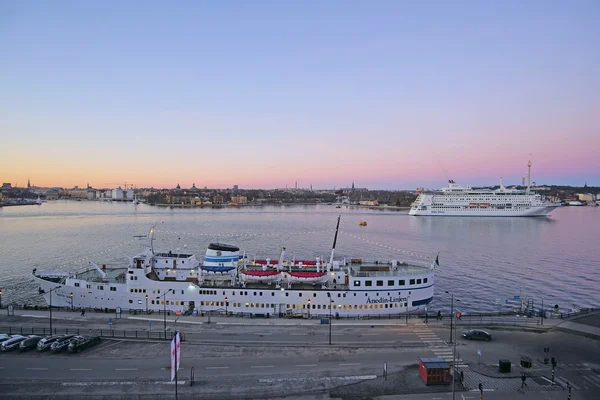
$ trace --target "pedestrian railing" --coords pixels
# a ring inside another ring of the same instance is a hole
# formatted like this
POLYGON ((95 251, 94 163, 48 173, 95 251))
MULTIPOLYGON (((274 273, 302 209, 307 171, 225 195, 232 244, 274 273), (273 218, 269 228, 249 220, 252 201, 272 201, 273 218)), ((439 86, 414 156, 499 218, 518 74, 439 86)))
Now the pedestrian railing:
MULTIPOLYGON (((163 331, 130 330, 116 329, 95 329, 73 328, 54 328, 51 330, 45 327, 17 327, 10 326, 6 327, 0 327, 0 333, 6 333, 10 335, 37 335, 41 336, 54 335, 80 335, 100 336, 104 338, 142 339, 151 339, 160 340, 171 339, 173 334, 171 330, 163 331)), ((185 335, 181 334, 181 340, 185 341, 185 335)))

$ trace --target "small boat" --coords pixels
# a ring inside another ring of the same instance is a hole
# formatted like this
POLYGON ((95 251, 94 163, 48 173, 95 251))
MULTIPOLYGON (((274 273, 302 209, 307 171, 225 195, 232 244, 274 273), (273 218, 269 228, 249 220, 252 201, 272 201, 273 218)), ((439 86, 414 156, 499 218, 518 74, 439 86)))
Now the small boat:
POLYGON ((361 226, 367 226, 367 222, 365 221, 360 221, 359 224, 361 226))
POLYGON ((336 208, 341 208, 341 206, 339 205, 337 205, 336 208))

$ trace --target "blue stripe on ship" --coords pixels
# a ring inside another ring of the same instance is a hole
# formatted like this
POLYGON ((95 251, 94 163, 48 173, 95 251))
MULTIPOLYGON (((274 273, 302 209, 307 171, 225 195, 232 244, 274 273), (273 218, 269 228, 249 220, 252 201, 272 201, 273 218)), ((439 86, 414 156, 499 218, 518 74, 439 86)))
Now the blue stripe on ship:
POLYGON ((240 258, 240 256, 220 256, 212 257, 208 256, 204 258, 205 263, 206 262, 225 262, 238 261, 240 258))
POLYGON ((433 297, 431 297, 426 299, 415 301, 412 302, 412 306, 418 306, 430 303, 433 299, 433 297))

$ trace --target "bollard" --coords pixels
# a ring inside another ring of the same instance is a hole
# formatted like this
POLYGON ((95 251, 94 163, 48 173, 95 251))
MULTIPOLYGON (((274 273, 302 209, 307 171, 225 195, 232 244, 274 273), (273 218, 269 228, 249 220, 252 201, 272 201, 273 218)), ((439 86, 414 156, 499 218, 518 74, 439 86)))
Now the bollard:
POLYGON ((551 379, 552 381, 552 385, 556 384, 555 383, 555 370, 553 366, 552 371, 551 379))
POLYGON ((194 367, 191 368, 190 387, 191 386, 193 386, 194 382, 194 367))

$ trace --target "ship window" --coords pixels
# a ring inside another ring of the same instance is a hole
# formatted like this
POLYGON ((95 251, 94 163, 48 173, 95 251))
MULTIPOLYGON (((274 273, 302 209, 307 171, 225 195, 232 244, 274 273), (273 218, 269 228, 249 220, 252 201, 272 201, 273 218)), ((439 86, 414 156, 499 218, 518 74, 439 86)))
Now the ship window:
POLYGON ((317 309, 321 310, 319 309, 321 309, 321 305, 317 305, 317 309))
POLYGON ((159 290, 158 288, 157 293, 160 294, 160 289, 159 290))
POLYGON ((227 292, 223 291, 223 295, 227 294, 225 293, 227 292))
POLYGON ((359 287, 361 282, 359 280, 355 280, 354 282, 354 286, 357 287, 359 287))
POLYGON ((153 304, 154 306, 155 302, 154 300, 153 300, 151 300, 151 304, 153 304))
POLYGON ((259 295, 262 296, 262 292, 259 292, 259 295))
POLYGON ((75 287, 79 287, 81 285, 77 282, 75 282, 74 285, 75 287))
POLYGON ((422 283, 422 279, 417 279, 417 284, 421 284, 422 283))
POLYGON ((394 280, 388 280, 388 286, 394 286, 394 280))
POLYGON ((138 300, 138 304, 142 304, 142 300, 138 300))
POLYGON ((365 293, 365 297, 368 296, 368 293, 365 293))
POLYGON ((356 297, 356 293, 354 293, 354 297, 356 297))
POLYGON ((111 292, 112 291, 116 291, 116 287, 110 287, 111 292))
POLYGON ((134 289, 132 288, 130 288, 130 292, 133 293, 134 291, 134 289))
POLYGON ((201 301, 200 305, 203 306, 204 306, 204 301, 201 301))
MULTIPOLYGON (((143 293, 146 293, 146 289, 143 289, 143 293)), ((115 288, 115 290, 116 290, 116 289, 115 288)))
POLYGON ((253 295, 256 296, 257 294, 257 292, 254 292, 253 295))
POLYGON ((272 298, 274 296, 274 292, 271 292, 272 298))
POLYGON ((340 292, 339 294, 338 292, 338 298, 342 297, 341 296, 340 292))
POLYGON ((184 290, 181 290, 181 294, 183 295, 184 294, 184 290))
POLYGON ((299 293, 299 297, 302 297, 302 293, 299 293))
POLYGON ((415 279, 411 279, 410 281, 410 285, 414 285, 415 283, 415 279))
POLYGON ((131 275, 130 280, 133 280, 134 277, 132 276, 131 275))
POLYGON ((376 285, 379 286, 383 286, 383 282, 382 280, 378 280, 377 282, 376 280, 376 285))
POLYGON ((130 299, 129 302, 131 305, 133 302, 133 300, 130 299))
POLYGON ((286 292, 286 297, 290 296, 289 295, 289 292, 286 292))
POLYGON ((372 285, 372 281, 365 281, 365 286, 371 287, 372 285))
POLYGON ((235 296, 235 291, 233 291, 232 294, 232 296, 235 296))

